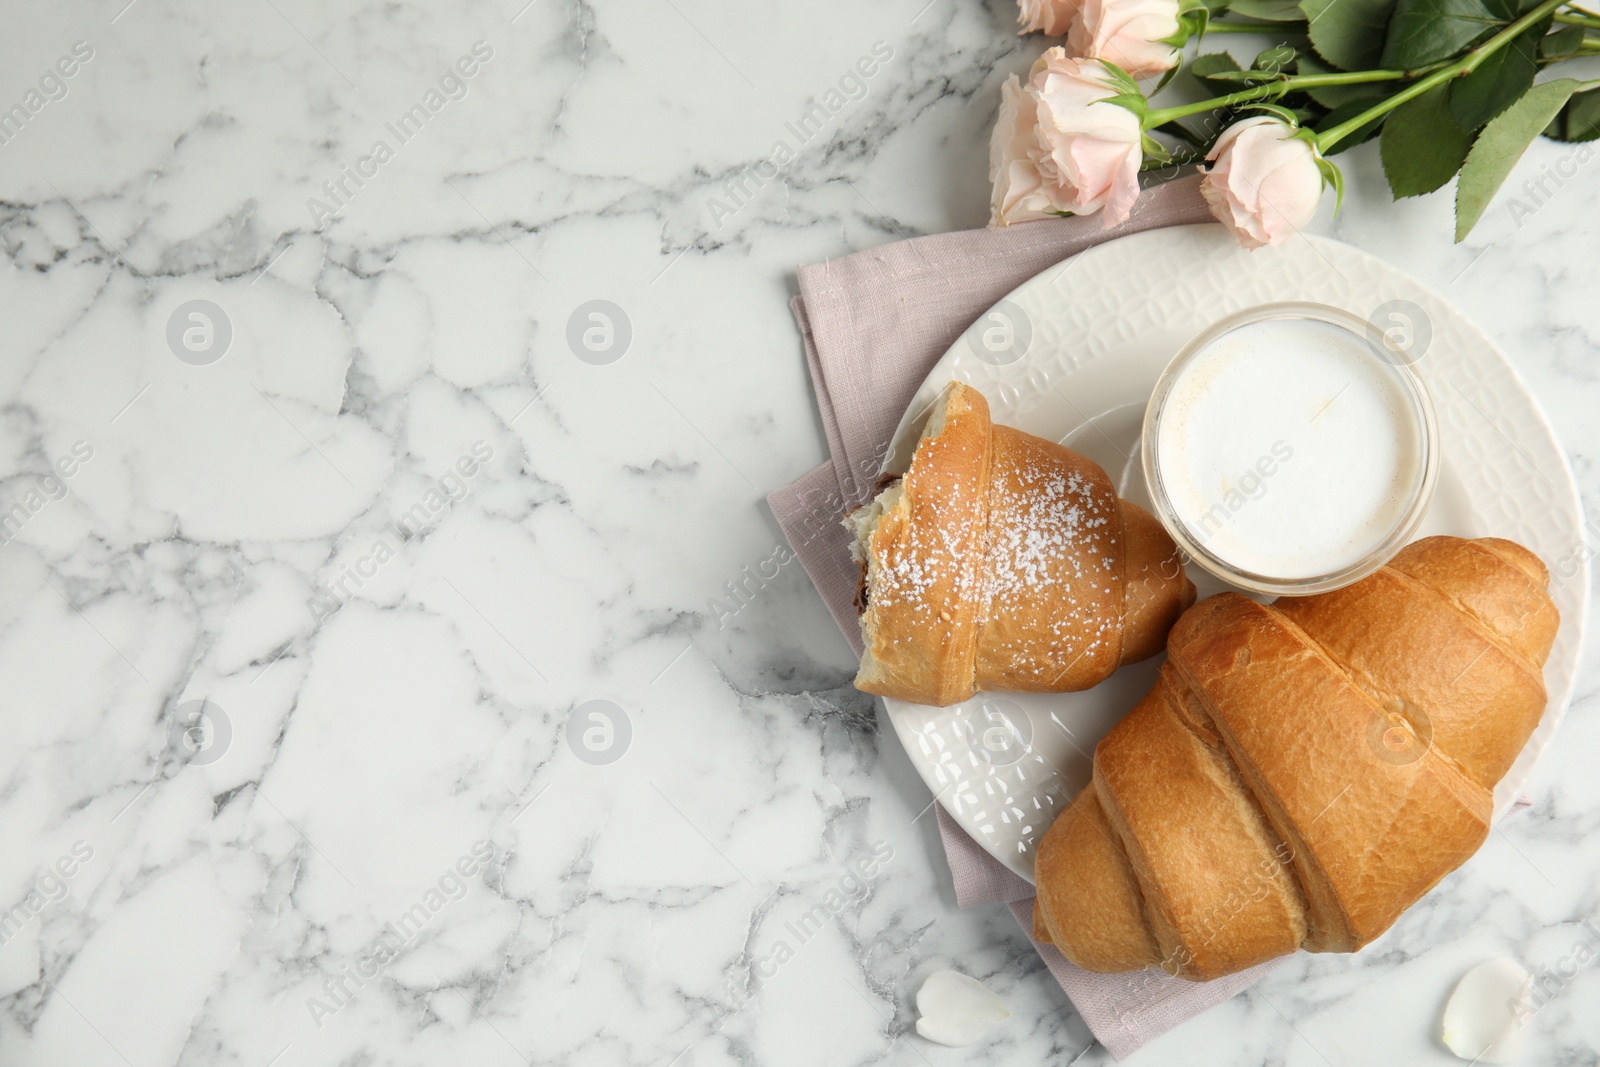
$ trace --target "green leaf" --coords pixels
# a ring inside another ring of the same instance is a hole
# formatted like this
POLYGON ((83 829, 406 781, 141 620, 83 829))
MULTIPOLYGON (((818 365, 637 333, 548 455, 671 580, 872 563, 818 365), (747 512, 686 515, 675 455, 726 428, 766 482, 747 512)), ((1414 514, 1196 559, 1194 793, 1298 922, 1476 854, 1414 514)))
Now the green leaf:
MULTIPOLYGON (((1351 84, 1322 86, 1304 90, 1317 104, 1330 109, 1336 108, 1352 100, 1370 97, 1375 89, 1372 83, 1351 84)), ((1333 69, 1313 56, 1301 55, 1297 62, 1296 73, 1300 75, 1331 74, 1333 69)))
POLYGON ((1386 69, 1411 70, 1453 57, 1499 27, 1504 21, 1481 0, 1399 0, 1389 25, 1387 38, 1379 64, 1386 69))
POLYGON ((1228 53, 1209 53, 1197 56, 1188 66, 1189 72, 1201 82, 1205 87, 1216 95, 1224 95, 1238 90, 1238 85, 1226 80, 1218 79, 1218 75, 1240 72, 1239 63, 1228 53))
POLYGON ((1291 22, 1302 21, 1306 18, 1297 0, 1235 0, 1227 6, 1229 12, 1248 19, 1291 22))
POLYGON ((1441 188, 1460 170, 1472 145, 1473 133, 1456 123, 1449 105, 1449 90, 1443 85, 1403 104, 1392 112, 1382 131, 1380 149, 1383 168, 1395 200, 1425 194, 1441 188))
POLYGON ((1385 34, 1398 0, 1302 0, 1301 7, 1309 21, 1308 30, 1311 42, 1318 54, 1336 68, 1347 71, 1376 69, 1385 46, 1385 34))
POLYGON ((1560 25, 1541 40, 1539 52, 1542 58, 1552 61, 1567 58, 1577 54, 1581 47, 1585 34, 1585 28, 1580 25, 1560 25))
POLYGON ((1502 112, 1531 87, 1538 71, 1537 50, 1549 23, 1543 21, 1489 55, 1474 72, 1454 81, 1449 94, 1450 111, 1459 126, 1468 130, 1477 129, 1502 112))
POLYGON ((1276 74, 1287 71, 1294 65, 1297 55, 1296 49, 1286 44, 1280 44, 1260 52, 1252 63, 1252 70, 1276 74))
POLYGON ((1532 141, 1546 128, 1562 109, 1580 83, 1573 79, 1560 79, 1535 86, 1485 127, 1467 157, 1457 186, 1455 239, 1458 244, 1479 221, 1494 195, 1532 141))
POLYGON ((1500 20, 1508 23, 1522 16, 1538 6, 1539 0, 1484 0, 1485 6, 1500 20))
MULTIPOLYGON (((1349 101, 1330 111, 1318 124, 1318 132, 1323 132, 1354 118, 1386 99, 1385 95, 1380 93, 1349 101)), ((1336 155, 1368 140, 1377 133, 1389 115, 1381 115, 1341 140, 1327 151, 1326 155, 1336 155)))
POLYGON ((1546 136, 1565 142, 1588 142, 1600 137, 1600 90, 1593 90, 1574 94, 1558 116, 1544 132, 1546 136))

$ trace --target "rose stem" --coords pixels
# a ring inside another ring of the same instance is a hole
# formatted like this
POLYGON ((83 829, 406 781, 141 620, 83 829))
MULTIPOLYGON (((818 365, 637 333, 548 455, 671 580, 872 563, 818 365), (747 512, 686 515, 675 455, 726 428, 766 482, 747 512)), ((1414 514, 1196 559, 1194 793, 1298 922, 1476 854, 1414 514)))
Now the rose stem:
POLYGON ((1297 89, 1336 85, 1391 81, 1416 76, 1417 72, 1378 70, 1359 72, 1334 72, 1310 75, 1282 76, 1262 85, 1212 99, 1185 105, 1147 111, 1144 120, 1144 129, 1151 129, 1177 119, 1200 113, 1281 95, 1297 89))
POLYGON ((1600 17, 1561 12, 1555 15, 1554 20, 1559 23, 1581 26, 1592 29, 1600 29, 1600 17))

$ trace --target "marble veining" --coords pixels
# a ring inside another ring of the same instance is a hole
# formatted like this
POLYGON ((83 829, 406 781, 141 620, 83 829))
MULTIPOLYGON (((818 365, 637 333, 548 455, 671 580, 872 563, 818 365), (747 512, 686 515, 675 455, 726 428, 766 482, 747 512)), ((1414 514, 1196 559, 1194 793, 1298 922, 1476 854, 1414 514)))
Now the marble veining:
MULTIPOLYGON (((851 656, 764 508, 763 495, 821 462, 824 447, 787 302, 795 266, 906 236, 984 223, 987 139, 1000 81, 1041 47, 1015 37, 1010 0, 737 5, 706 0, 471 0, 449 5, 252 0, 223 9, 167 0, 17 6, 0 35, 0 107, 24 111, 0 130, 0 715, 0 1062, 19 1065, 577 1063, 640 1065, 1099 1062, 1105 1059, 1004 908, 956 909, 924 790, 872 701, 853 691, 851 656), (914 989, 942 966, 978 976, 1006 998, 1013 1017, 983 1045, 952 1052, 914 1036, 914 989)), ((1296 958, 1256 989, 1149 1045, 1135 1063, 1447 1063, 1433 1036, 1448 987, 1470 966, 1499 951, 1557 970, 1600 920, 1600 735, 1592 670, 1532 786, 1533 806, 1498 828, 1480 855, 1360 957, 1296 958)), ((1465 246, 1449 245, 1449 194, 1390 205, 1370 146, 1346 155, 1347 205, 1317 228, 1397 263, 1462 307, 1510 353, 1558 427, 1590 507, 1600 502, 1592 172, 1505 195, 1465 246)), ((1587 1064, 1600 1048, 1600 968, 1548 981, 1526 1062, 1587 1064)), ((1569 173, 1565 146, 1538 144, 1523 174, 1569 173)))

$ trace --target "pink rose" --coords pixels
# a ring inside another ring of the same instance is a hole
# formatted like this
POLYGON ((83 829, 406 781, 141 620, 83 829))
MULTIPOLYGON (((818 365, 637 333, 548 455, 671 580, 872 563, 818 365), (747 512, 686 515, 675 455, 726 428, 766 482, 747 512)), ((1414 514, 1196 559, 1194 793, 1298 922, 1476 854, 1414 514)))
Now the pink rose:
POLYGON ((1037 109, 1033 99, 1014 74, 1002 86, 1002 100, 990 148, 990 177, 993 184, 992 225, 1002 225, 1051 217, 1054 210, 1037 165, 1039 150, 1037 109))
POLYGON ((1239 121, 1223 132, 1206 158, 1215 164, 1206 171, 1200 189, 1216 218, 1231 230, 1241 245, 1251 249, 1280 242, 1310 223, 1318 209, 1324 181, 1317 151, 1308 140, 1294 136, 1294 129, 1280 118, 1261 116, 1239 121))
POLYGON ((1083 0, 1081 10, 1069 33, 1070 48, 1079 56, 1100 58, 1118 65, 1134 78, 1147 78, 1164 73, 1178 63, 1182 50, 1171 43, 1172 39, 1186 39, 1187 34, 1180 20, 1180 0, 1083 0))
POLYGON ((1033 66, 1028 90, 1038 104, 1038 139, 1043 153, 1037 165, 1054 204, 1077 215, 1104 210, 1107 229, 1126 220, 1138 193, 1138 173, 1143 160, 1141 118, 1125 107, 1105 101, 1126 91, 1100 60, 1069 58, 1061 47, 1047 51, 1033 66))
POLYGON ((1025 86, 1012 81, 1003 88, 1001 110, 991 144, 991 178, 994 184, 992 225, 1004 225, 1057 213, 1086 214, 1102 211, 1107 229, 1127 219, 1138 192, 1138 175, 1143 156, 1141 118, 1126 108, 1106 100, 1127 92, 1131 86, 1097 60, 1069 58, 1059 46, 1048 50, 1036 63, 1025 86))
POLYGON ((1022 33, 1040 32, 1050 36, 1065 36, 1079 12, 1082 0, 1019 0, 1019 23, 1022 33))

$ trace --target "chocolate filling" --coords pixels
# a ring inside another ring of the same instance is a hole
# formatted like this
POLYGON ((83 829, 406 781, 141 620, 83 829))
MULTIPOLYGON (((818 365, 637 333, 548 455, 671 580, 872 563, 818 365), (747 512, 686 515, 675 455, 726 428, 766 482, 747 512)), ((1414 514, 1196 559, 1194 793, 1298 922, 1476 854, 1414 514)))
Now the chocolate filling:
MULTIPOLYGON (((859 574, 857 588, 853 601, 858 617, 864 613, 868 605, 869 597, 868 581, 869 569, 870 545, 857 538, 856 542, 860 547, 859 574)), ((861 508, 868 506, 887 489, 901 481, 904 475, 885 472, 878 477, 870 497, 862 503, 848 510, 841 518, 841 522, 854 527, 851 517, 861 508)))

